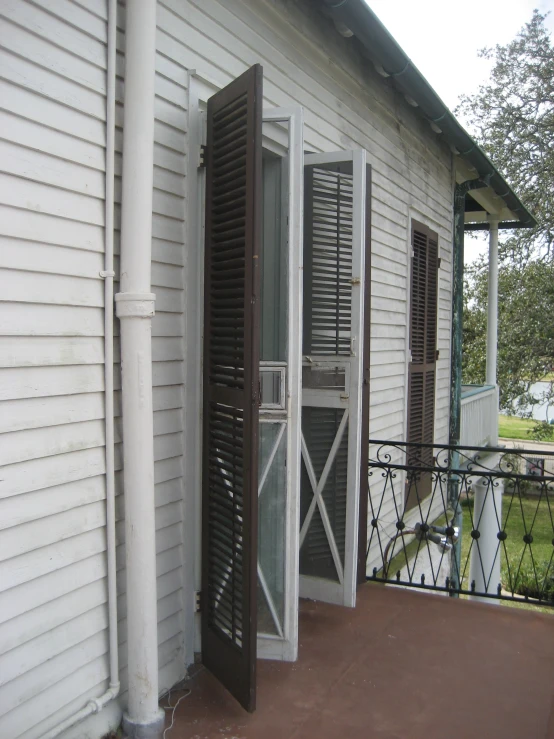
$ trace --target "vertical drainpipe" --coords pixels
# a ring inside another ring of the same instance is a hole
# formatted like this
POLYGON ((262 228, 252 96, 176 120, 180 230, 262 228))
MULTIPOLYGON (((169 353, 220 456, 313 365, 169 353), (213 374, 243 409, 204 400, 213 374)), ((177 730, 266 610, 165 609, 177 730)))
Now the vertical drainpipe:
POLYGON ((155 297, 151 292, 151 265, 155 53, 156 41, 156 0, 140 0, 126 5, 126 40, 121 228, 120 291, 115 297, 117 315, 120 321, 122 382, 127 618, 128 676, 128 708, 124 718, 124 730, 130 739, 158 739, 163 728, 165 714, 158 707, 157 601, 156 578, 154 476, 151 327, 155 297))
MULTIPOLYGON (((487 186, 487 178, 468 181, 455 185, 454 196, 454 233, 453 248, 452 321, 451 360, 451 379, 449 445, 459 446, 461 433, 462 350, 463 338, 463 299, 465 204, 466 194, 471 190, 487 186)), ((463 516, 459 500, 459 476, 450 474, 448 485, 448 503, 453 513, 452 525, 459 528, 459 537, 453 547, 450 578, 453 590, 460 589, 461 546, 463 516)), ((450 459, 451 469, 459 469, 459 455, 457 451, 452 451, 450 459)))

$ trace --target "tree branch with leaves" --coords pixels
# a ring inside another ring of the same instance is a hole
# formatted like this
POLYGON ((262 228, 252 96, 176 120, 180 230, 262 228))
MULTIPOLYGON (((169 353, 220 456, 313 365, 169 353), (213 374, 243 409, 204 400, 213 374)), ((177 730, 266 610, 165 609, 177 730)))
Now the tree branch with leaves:
MULTIPOLYGON (((538 220, 537 228, 502 232, 499 245, 498 381, 500 390, 500 406, 503 411, 529 417, 538 401, 553 401, 552 382, 542 399, 530 394, 530 387, 554 370, 554 50, 545 22, 546 16, 535 10, 531 19, 511 43, 481 50, 480 54, 493 62, 490 78, 474 95, 463 95, 456 112, 467 120, 473 134, 538 220)), ((488 261, 482 256, 466 270, 465 286, 463 382, 483 383, 485 378, 487 289, 488 261)), ((552 431, 539 422, 535 429, 535 436, 546 436, 552 431)))

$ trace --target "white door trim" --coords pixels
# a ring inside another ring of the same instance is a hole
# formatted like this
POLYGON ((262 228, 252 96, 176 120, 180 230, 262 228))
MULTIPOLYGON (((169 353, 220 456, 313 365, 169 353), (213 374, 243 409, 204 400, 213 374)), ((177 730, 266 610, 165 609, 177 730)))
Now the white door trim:
POLYGON ((286 396, 287 424, 287 499, 285 528, 286 532, 285 549, 287 559, 285 569, 285 608, 282 636, 258 635, 258 657, 287 661, 296 661, 298 652, 299 546, 298 542, 300 509, 300 468, 301 372, 302 303, 303 277, 303 187, 304 183, 303 122, 303 109, 299 106, 263 110, 263 122, 287 123, 289 160, 288 178, 288 290, 287 371, 286 396))

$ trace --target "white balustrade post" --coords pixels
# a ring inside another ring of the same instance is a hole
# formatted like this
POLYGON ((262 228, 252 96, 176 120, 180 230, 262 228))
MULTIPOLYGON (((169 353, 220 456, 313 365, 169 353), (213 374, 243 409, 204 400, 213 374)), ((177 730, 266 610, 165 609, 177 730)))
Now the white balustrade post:
MULTIPOLYGON (((475 592, 496 594, 500 580, 500 566, 502 551, 502 547, 498 534, 502 527, 502 499, 504 484, 502 479, 483 477, 473 484, 474 496, 473 527, 470 567, 470 578, 469 587, 475 581, 475 592)), ((477 600, 490 603, 499 603, 499 601, 475 595, 469 596, 471 600, 477 600)))

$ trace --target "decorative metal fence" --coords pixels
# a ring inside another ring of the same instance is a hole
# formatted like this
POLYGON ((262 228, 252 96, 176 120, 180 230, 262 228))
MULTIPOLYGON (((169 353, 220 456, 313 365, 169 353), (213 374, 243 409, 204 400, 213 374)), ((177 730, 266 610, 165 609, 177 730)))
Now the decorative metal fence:
POLYGON ((369 497, 370 527, 367 552, 368 580, 442 592, 453 596, 526 602, 530 604, 554 606, 554 452, 519 449, 419 444, 370 440, 369 497))

